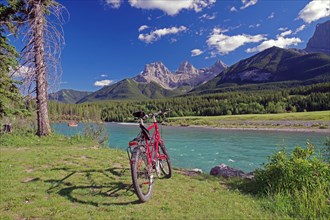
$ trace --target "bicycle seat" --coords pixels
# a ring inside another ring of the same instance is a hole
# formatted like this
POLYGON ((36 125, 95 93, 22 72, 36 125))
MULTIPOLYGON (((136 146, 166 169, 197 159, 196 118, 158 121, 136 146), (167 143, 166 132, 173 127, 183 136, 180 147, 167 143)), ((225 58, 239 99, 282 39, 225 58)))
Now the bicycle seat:
POLYGON ((150 140, 150 135, 149 131, 144 125, 140 124, 140 127, 144 136, 149 140, 150 140))
POLYGON ((142 111, 136 111, 138 112, 134 112, 133 115, 134 117, 139 118, 143 118, 146 114, 142 111))

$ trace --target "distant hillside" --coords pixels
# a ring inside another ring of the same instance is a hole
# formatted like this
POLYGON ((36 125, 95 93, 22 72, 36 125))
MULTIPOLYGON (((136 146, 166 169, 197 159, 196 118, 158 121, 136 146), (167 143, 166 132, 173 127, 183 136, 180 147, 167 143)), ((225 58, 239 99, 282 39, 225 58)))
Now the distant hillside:
POLYGON ((316 29, 312 37, 313 38, 310 38, 307 44, 307 46, 305 50, 309 52, 320 52, 325 53, 330 56, 330 20, 329 20, 325 22, 317 25, 316 28, 316 29))
POLYGON ((276 47, 272 47, 261 52, 247 59, 240 61, 224 71, 212 80, 205 84, 193 90, 192 92, 204 93, 211 92, 220 88, 251 84, 258 84, 265 83, 269 84, 273 82, 286 82, 295 81, 296 85, 306 81, 315 82, 330 81, 330 57, 322 53, 314 53, 308 54, 297 51, 299 50, 285 49, 276 47))
POLYGON ((79 91, 78 91, 70 89, 65 89, 58 91, 59 92, 49 94, 48 98, 50 99, 48 100, 53 100, 64 103, 75 103, 77 102, 84 97, 92 93, 93 92, 79 91))
POLYGON ((177 95, 181 94, 179 92, 165 89, 159 85, 153 82, 147 83, 139 83, 131 79, 125 79, 113 85, 103 87, 103 88, 81 99, 78 103, 89 102, 104 100, 119 100, 124 99, 137 100, 152 99, 168 97, 177 95))

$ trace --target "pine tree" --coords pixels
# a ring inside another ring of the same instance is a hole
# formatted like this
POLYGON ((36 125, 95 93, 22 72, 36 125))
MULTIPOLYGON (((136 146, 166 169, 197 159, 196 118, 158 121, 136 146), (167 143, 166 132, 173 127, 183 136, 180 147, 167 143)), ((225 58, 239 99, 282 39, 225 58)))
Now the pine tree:
POLYGON ((18 89, 15 82, 9 74, 18 64, 19 55, 15 47, 9 44, 9 40, 5 35, 5 30, 15 32, 15 27, 8 21, 10 17, 14 16, 15 12, 10 6, 5 6, 4 4, 0 4, 0 119, 6 117, 10 117, 14 115, 18 115, 22 114, 27 113, 23 100, 23 98, 18 89))

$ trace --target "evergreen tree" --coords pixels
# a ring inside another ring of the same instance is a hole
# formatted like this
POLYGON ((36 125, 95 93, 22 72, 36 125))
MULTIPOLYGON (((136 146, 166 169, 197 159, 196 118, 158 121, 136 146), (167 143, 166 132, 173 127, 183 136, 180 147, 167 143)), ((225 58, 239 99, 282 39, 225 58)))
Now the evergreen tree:
POLYGON ((9 41, 5 34, 6 31, 10 31, 16 34, 16 29, 14 25, 8 21, 13 17, 16 13, 14 9, 9 5, 0 4, 0 119, 6 117, 10 117, 14 115, 19 115, 27 113, 23 100, 23 98, 15 84, 15 82, 9 74, 14 69, 18 66, 18 61, 19 55, 15 48, 9 44, 9 41))

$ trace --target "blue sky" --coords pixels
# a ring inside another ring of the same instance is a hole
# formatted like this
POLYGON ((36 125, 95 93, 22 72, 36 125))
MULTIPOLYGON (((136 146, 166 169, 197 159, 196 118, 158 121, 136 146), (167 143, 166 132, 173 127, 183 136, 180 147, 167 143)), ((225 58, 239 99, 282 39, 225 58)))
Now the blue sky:
POLYGON ((231 65, 260 51, 274 45, 287 48, 305 48, 308 40, 312 35, 316 25, 329 19, 329 13, 330 4, 328 0, 317 0, 313 1, 297 0, 284 1, 278 0, 238 0, 232 1, 224 0, 57 0, 66 7, 71 17, 63 26, 64 30, 65 42, 61 60, 63 70, 60 88, 68 88, 87 91, 94 91, 111 82, 116 82, 126 78, 135 76, 143 70, 145 64, 158 61, 162 61, 171 71, 175 71, 180 63, 187 60, 197 68, 209 67, 218 60, 222 60, 226 64, 231 65))

